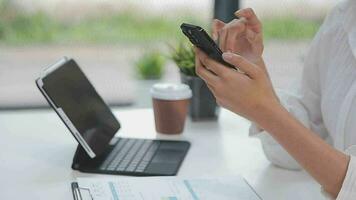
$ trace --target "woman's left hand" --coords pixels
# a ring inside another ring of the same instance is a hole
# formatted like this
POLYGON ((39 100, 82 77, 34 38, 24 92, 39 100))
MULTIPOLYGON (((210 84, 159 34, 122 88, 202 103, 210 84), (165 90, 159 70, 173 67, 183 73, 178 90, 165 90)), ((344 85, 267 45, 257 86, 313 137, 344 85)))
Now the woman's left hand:
POLYGON ((269 114, 267 113, 260 113, 268 110, 274 106, 280 106, 279 100, 278 100, 266 71, 249 61, 243 57, 233 53, 224 53, 223 57, 225 61, 239 68, 243 73, 239 72, 235 69, 229 68, 208 57, 204 52, 196 48, 196 72, 206 83, 216 98, 218 104, 223 107, 244 117, 252 121, 258 122, 261 117, 269 114))

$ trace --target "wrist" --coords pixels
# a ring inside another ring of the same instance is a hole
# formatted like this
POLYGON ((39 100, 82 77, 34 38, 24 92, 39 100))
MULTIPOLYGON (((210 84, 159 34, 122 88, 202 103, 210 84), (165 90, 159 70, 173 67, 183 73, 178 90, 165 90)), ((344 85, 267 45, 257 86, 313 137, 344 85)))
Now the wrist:
POLYGON ((260 106, 259 105, 257 116, 255 116, 253 120, 261 129, 265 130, 269 130, 271 125, 276 125, 280 123, 283 123, 283 119, 287 119, 286 118, 289 114, 289 113, 283 106, 279 101, 274 101, 272 102, 267 102, 260 106))

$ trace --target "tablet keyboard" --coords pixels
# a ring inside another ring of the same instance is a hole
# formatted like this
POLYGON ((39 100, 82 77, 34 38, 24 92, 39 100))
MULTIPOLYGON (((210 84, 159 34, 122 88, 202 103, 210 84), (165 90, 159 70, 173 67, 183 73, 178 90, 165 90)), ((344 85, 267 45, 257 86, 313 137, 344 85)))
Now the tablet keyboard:
POLYGON ((138 139, 120 138, 114 148, 105 160, 100 167, 101 170, 115 171, 134 172, 143 172, 152 159, 158 149, 160 142, 155 140, 138 139))

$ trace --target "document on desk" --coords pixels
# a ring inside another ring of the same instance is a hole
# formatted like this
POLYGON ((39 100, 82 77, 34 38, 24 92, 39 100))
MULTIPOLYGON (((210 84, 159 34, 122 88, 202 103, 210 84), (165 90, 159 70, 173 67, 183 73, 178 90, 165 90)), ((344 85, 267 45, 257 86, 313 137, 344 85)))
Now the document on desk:
POLYGON ((261 200, 255 192, 242 177, 236 176, 238 177, 220 178, 210 178, 188 179, 173 177, 142 177, 124 178, 120 177, 113 179, 83 178, 77 178, 77 184, 80 192, 76 195, 81 198, 76 199, 88 200, 86 199, 95 200, 217 200, 261 200))

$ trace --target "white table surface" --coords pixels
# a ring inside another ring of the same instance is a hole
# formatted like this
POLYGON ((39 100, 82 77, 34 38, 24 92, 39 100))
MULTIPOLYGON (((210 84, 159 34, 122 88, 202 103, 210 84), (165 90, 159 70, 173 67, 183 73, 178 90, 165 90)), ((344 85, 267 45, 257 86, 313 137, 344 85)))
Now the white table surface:
MULTIPOLYGON (((309 175, 302 171, 289 171, 278 168, 270 164, 266 159, 263 153, 258 139, 248 137, 249 122, 226 110, 221 111, 219 120, 215 122, 195 122, 187 121, 184 133, 178 136, 170 136, 157 134, 154 128, 153 113, 151 109, 138 109, 134 110, 120 109, 114 111, 122 126, 117 135, 128 137, 172 139, 184 139, 190 141, 192 145, 179 171, 178 176, 191 177, 224 176, 242 175, 252 185, 262 198, 268 200, 289 199, 293 200, 308 199, 323 199, 320 193, 320 187, 309 175)), ((120 178, 120 176, 98 175, 81 173, 71 169, 71 161, 77 144, 69 132, 52 110, 44 110, 40 111, 0 111, 0 199, 25 199, 68 200, 72 199, 72 194, 70 184, 77 177, 113 177, 120 178)))

